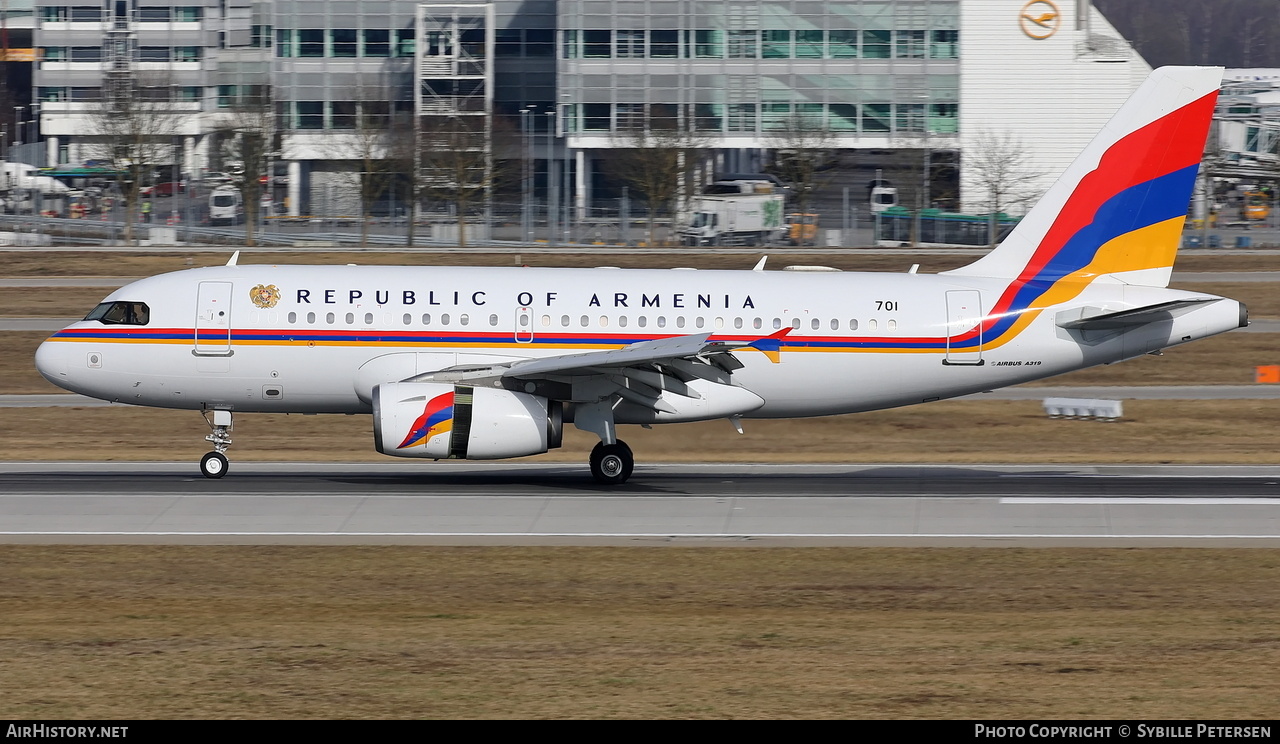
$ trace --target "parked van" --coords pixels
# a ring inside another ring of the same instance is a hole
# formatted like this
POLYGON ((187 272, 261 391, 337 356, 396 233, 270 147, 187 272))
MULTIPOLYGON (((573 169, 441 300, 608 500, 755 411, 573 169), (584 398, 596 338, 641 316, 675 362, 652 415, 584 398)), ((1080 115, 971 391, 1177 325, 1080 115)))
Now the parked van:
POLYGON ((209 210, 209 219, 210 225, 230 225, 237 224, 243 219, 243 204, 241 194, 237 189, 228 187, 219 187, 210 193, 209 210))

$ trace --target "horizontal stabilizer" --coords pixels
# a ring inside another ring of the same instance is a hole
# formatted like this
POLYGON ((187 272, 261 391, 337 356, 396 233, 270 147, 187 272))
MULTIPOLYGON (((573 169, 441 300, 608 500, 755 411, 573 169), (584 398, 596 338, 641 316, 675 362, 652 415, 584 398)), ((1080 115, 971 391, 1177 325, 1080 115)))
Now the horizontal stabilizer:
POLYGON ((1059 313, 1057 317, 1057 326, 1069 330, 1097 331, 1104 330, 1118 330, 1160 321, 1166 321, 1183 314, 1200 306, 1218 301, 1222 298, 1204 298, 1200 299, 1183 299, 1115 312, 1107 312, 1098 308, 1084 307, 1059 313))

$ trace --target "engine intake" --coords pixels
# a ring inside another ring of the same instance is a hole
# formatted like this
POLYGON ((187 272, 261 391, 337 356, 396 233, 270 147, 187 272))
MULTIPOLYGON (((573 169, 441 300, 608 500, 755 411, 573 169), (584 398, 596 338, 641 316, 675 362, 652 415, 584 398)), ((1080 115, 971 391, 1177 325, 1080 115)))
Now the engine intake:
POLYGON ((375 447, 381 453, 392 456, 438 459, 498 459, 538 454, 562 445, 562 407, 558 401, 514 391, 430 382, 397 382, 378 384, 372 392, 375 447))

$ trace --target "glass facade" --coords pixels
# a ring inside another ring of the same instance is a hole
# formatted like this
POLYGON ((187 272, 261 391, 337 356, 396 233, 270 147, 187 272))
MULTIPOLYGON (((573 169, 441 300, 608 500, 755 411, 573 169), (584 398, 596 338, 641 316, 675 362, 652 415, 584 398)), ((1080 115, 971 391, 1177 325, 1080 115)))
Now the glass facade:
POLYGON ((826 130, 849 147, 862 137, 887 140, 897 137, 956 136, 959 122, 960 12, 958 0, 886 0, 859 2, 813 2, 805 0, 682 0, 645 2, 566 0, 558 3, 560 126, 568 134, 599 135, 650 127, 677 126, 712 135, 767 138, 797 127, 826 130))

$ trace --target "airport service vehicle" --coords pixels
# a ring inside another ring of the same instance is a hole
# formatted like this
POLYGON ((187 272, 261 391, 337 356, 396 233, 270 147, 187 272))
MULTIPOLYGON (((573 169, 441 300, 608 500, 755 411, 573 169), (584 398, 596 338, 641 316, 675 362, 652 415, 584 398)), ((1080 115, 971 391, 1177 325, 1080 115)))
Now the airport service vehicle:
POLYGON ((145 197, 171 197, 177 194, 185 192, 185 188, 181 182, 160 182, 152 186, 145 186, 139 190, 139 195, 145 197))
POLYGON ((692 216, 687 227, 680 232, 686 245, 758 245, 771 242, 784 231, 783 216, 784 195, 777 193, 738 193, 740 194, 702 195, 696 198, 692 216))
POLYGON ((231 225, 239 223, 243 216, 243 201, 239 190, 233 187, 224 186, 217 188, 210 193, 209 202, 209 221, 211 225, 231 225))
POLYGON ((233 415, 259 412, 372 415, 371 446, 390 456, 433 459, 495 459, 537 454, 560 445, 563 427, 570 424, 600 438, 589 459, 595 480, 614 485, 630 478, 635 460, 618 427, 720 419, 804 417, 869 411, 951 398, 1144 355, 1247 325, 1246 309, 1237 300, 1167 287, 1220 83, 1221 68, 1174 67, 1155 70, 1000 246, 968 266, 938 274, 763 271, 748 271, 240 265, 236 254, 226 266, 195 269, 143 279, 114 291, 82 320, 56 333, 39 347, 35 361, 41 375, 64 389, 120 403, 201 411, 213 429, 200 467, 208 478, 225 475, 233 415))
POLYGON ((897 189, 889 186, 877 186, 872 188, 870 195, 870 209, 873 214, 883 212, 894 207, 898 206, 898 202, 897 189))
POLYGON ((794 246, 812 245, 816 242, 819 216, 814 213, 797 213, 787 213, 785 231, 787 242, 794 246))
POLYGON ((18 191, 37 192, 48 195, 65 194, 73 190, 65 184, 50 176, 40 174, 39 169, 35 166, 19 162, 2 162, 0 166, 0 191, 18 191))
POLYGON ((1271 199, 1269 193, 1256 186, 1251 185, 1238 188, 1241 198, 1241 217, 1247 221, 1253 220, 1257 221, 1266 220, 1269 215, 1271 199))

